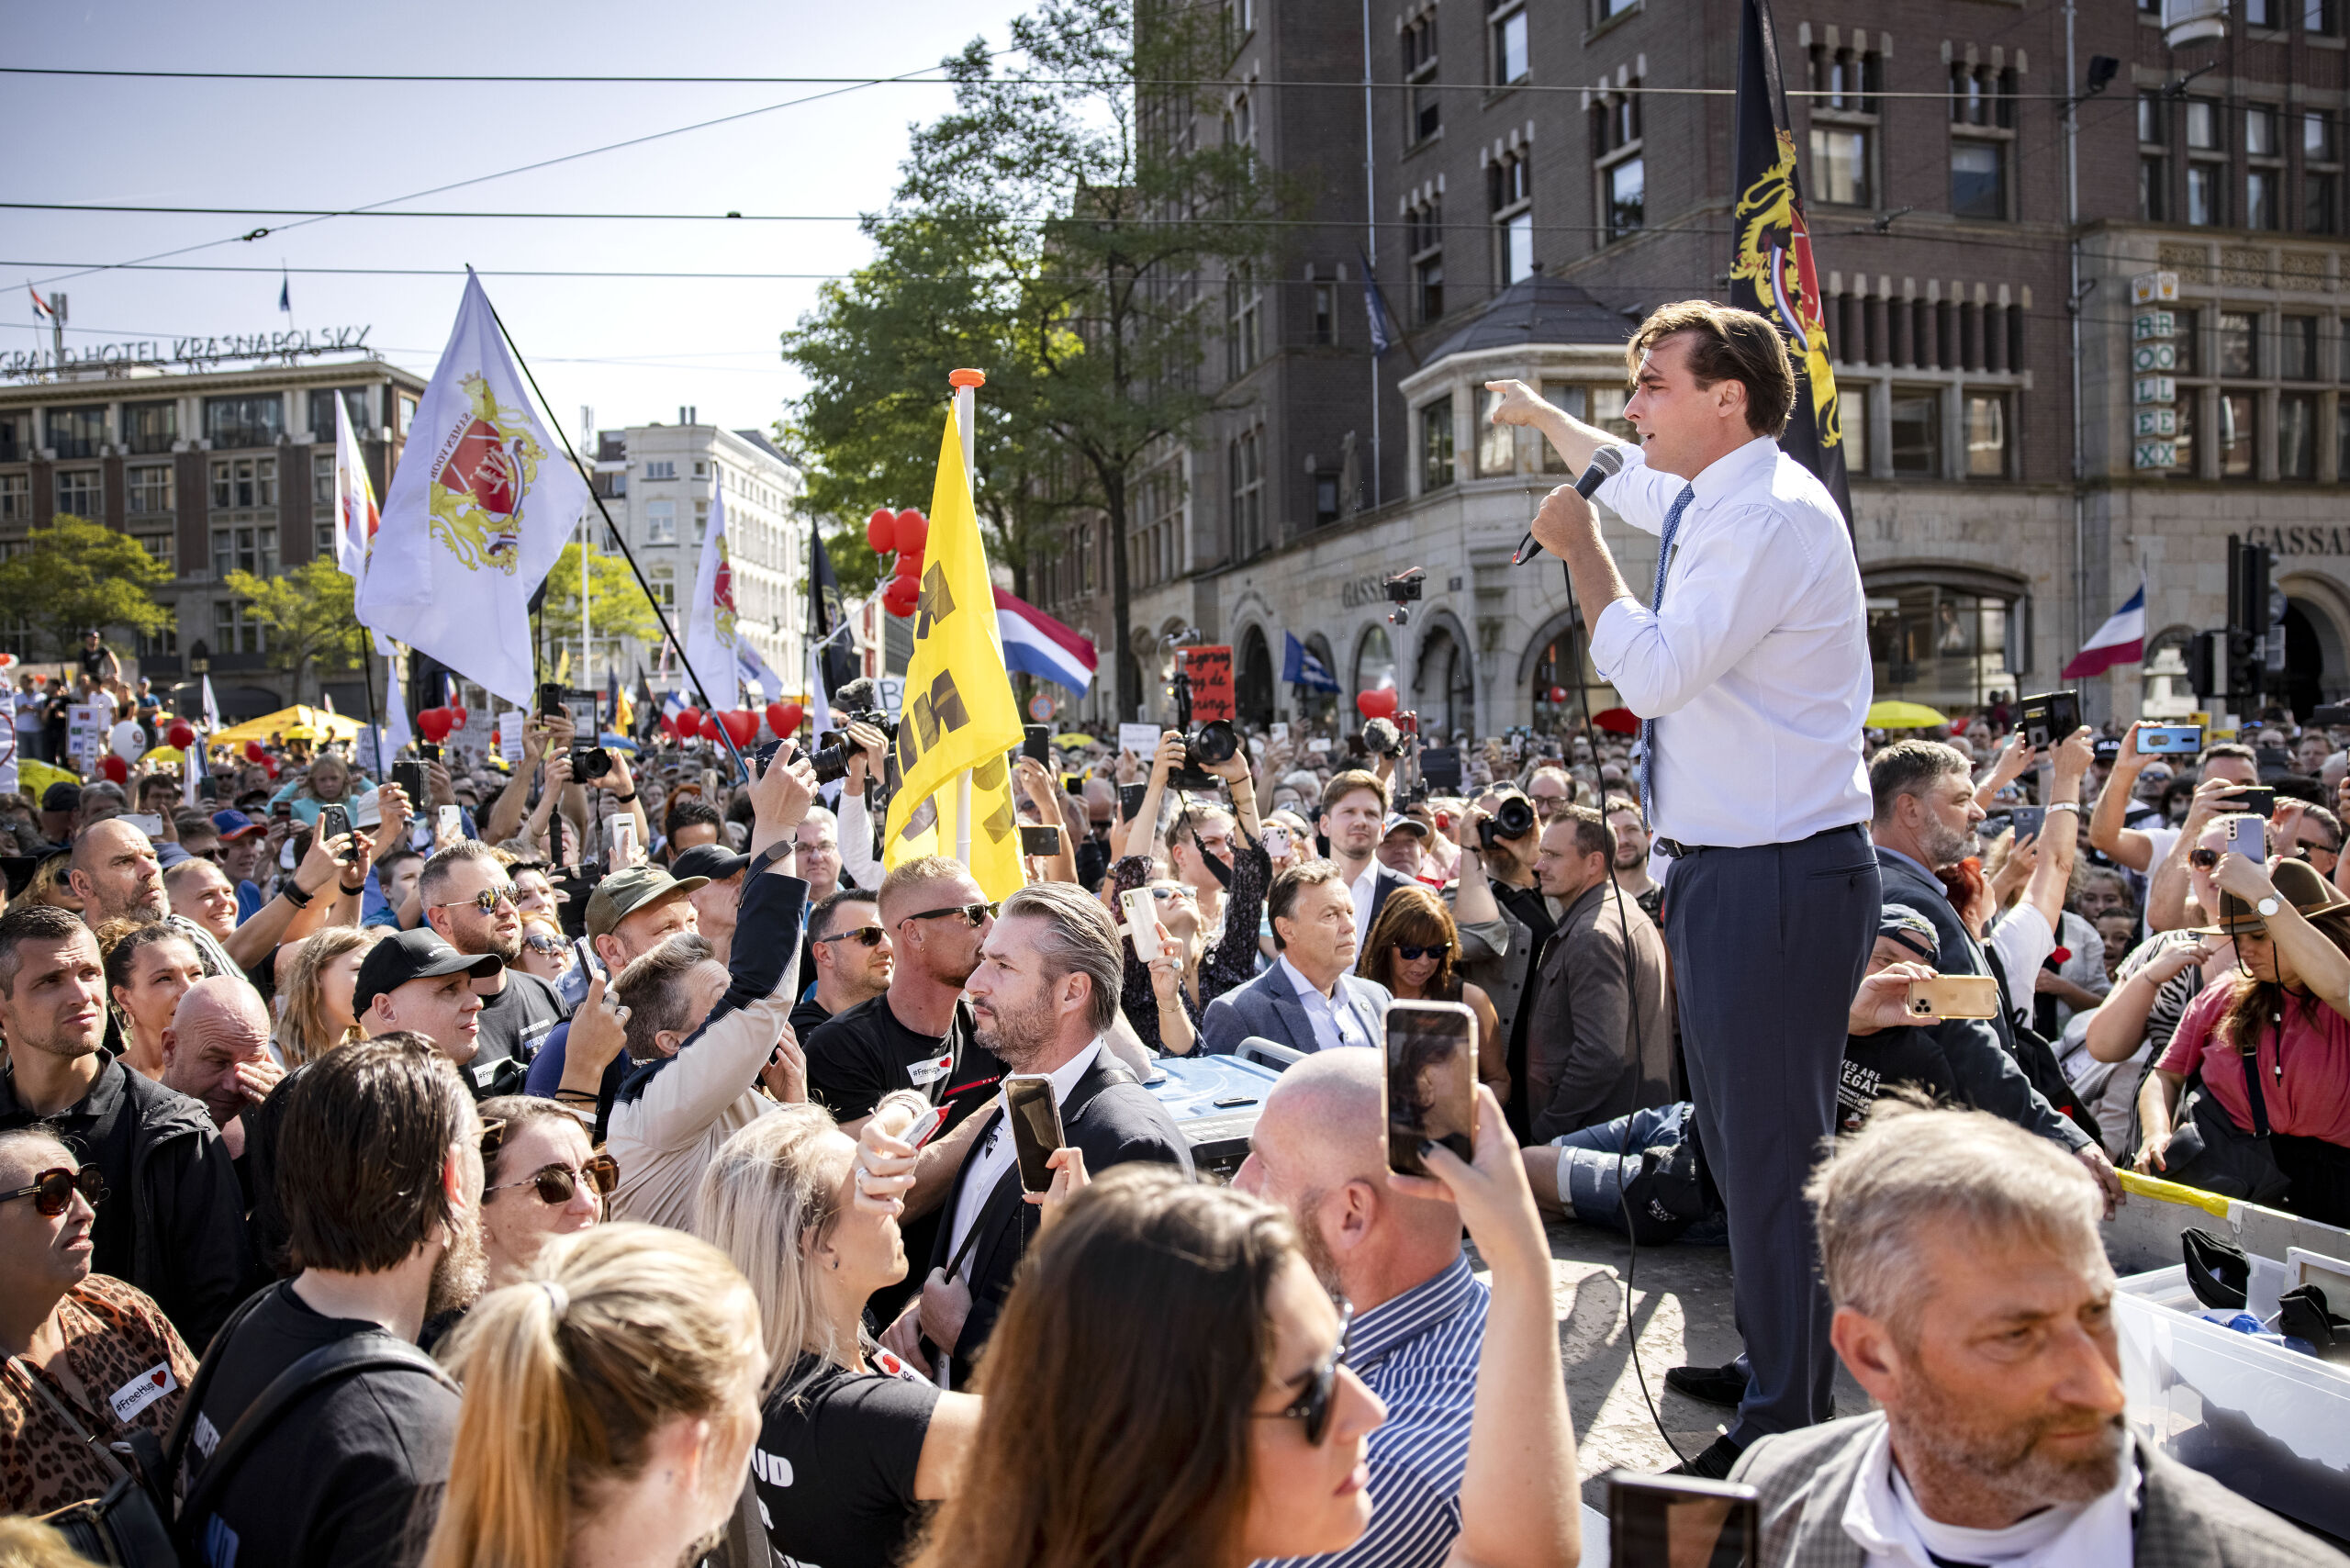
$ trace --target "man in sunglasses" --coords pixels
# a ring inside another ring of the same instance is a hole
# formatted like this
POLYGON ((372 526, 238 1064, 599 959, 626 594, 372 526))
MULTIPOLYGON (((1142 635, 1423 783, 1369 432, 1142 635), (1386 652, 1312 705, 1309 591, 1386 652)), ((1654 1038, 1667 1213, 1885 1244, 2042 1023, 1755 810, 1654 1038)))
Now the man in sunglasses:
POLYGON ((888 989, 893 969, 893 946, 880 919, 875 895, 855 889, 843 889, 816 905, 810 913, 806 935, 816 970, 812 987, 793 1009, 790 1021, 796 1033, 803 1039, 835 1014, 879 996, 888 989))
POLYGON ((1616 846, 1612 830, 1597 810, 1567 803, 1543 830, 1534 868, 1540 891, 1563 910, 1560 922, 1535 958, 1522 1006, 1529 1011, 1525 1063, 1531 1137, 1541 1141, 1673 1100, 1671 993, 1662 936, 1629 893, 1618 897, 1608 878, 1616 846))
POLYGON ((7 1070, 0 1076, 0 1131, 47 1122, 62 1134, 81 1161, 95 1168, 114 1201, 103 1206, 92 1231, 94 1271, 129 1281, 152 1297, 190 1344, 205 1344, 244 1292, 252 1266, 242 1198, 229 1152, 202 1104, 140 1076, 104 1051, 106 991, 96 941, 75 916, 50 906, 21 905, 0 916, 0 1033, 6 1039, 7 1070))
POLYGON ((521 1092, 527 1070, 552 1031, 569 1013, 550 983, 518 968, 521 946, 521 923, 508 869, 487 845, 467 838, 437 852, 426 863, 418 882, 420 905, 431 931, 460 954, 497 958, 500 968, 476 984, 482 997, 476 1057, 466 1070, 482 1096, 521 1092))

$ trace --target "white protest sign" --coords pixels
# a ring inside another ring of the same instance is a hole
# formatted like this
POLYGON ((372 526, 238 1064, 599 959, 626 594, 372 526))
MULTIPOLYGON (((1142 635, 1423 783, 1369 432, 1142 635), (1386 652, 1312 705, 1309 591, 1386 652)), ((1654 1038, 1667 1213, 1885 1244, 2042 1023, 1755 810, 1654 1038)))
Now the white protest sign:
POLYGON ((1118 727, 1118 746, 1121 751, 1131 753, 1147 761, 1155 757, 1163 733, 1158 725, 1149 723, 1121 722, 1118 727))
POLYGON ((524 759, 524 724, 526 716, 522 711, 515 708, 498 714, 498 741, 503 759, 510 765, 520 765, 524 759))

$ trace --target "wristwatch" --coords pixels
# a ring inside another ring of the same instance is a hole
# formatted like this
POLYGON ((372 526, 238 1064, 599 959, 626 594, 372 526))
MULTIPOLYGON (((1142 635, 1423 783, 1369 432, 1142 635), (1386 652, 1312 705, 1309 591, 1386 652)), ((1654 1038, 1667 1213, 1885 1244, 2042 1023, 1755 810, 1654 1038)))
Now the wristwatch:
POLYGON ((2265 919, 2276 916, 2280 911, 2281 906, 2278 900, 2272 896, 2265 896, 2258 901, 2255 906, 2256 913, 2265 919))

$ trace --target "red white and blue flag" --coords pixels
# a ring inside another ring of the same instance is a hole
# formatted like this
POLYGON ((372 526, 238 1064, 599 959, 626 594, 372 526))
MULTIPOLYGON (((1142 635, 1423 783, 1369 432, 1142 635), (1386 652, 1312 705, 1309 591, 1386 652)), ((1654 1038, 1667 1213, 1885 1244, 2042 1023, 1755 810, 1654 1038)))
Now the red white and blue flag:
POLYGON ((993 593, 1006 667, 1059 684, 1080 695, 1089 689, 1099 660, 1094 644, 1064 623, 997 587, 993 593))
POLYGON ((2143 658, 2145 632, 2145 588, 2143 578, 2136 591, 2088 640, 2077 656, 2062 669, 2062 678, 2071 679, 2095 676, 2117 665, 2138 662, 2143 658))

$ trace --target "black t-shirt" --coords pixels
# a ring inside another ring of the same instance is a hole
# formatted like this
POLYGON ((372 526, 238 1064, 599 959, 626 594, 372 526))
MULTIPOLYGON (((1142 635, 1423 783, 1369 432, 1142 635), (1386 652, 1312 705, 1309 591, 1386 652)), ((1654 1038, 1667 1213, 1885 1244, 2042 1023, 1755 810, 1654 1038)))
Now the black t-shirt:
POLYGON ((1867 1036, 1848 1036, 1846 1051, 1841 1064, 1837 1095, 1839 1131, 1856 1132, 1876 1099, 1898 1083, 1924 1090, 1940 1103, 1964 1103, 1944 1052, 1930 1031, 1907 1025, 1867 1036))
POLYGON ((821 1005, 811 993, 802 998, 791 1010, 787 1021, 804 1049, 813 1031, 830 1019, 834 1015, 821 1005))
POLYGON ((885 1350, 867 1352, 872 1371, 857 1373, 812 1354, 803 1354, 783 1386, 812 1373, 811 1380, 787 1394, 780 1390, 767 1401, 752 1468, 773 1547, 791 1562, 831 1568, 890 1568, 898 1562, 916 1523, 915 1477, 923 1444, 941 1391, 905 1373, 901 1362, 885 1350))
POLYGON ((972 1014, 967 1002, 957 1002, 952 1024, 945 1036, 925 1036, 905 1026, 891 1010, 887 991, 840 1013, 800 1038, 808 1060, 809 1094, 844 1121, 869 1115, 882 1096, 898 1088, 914 1088, 933 1103, 950 1104, 949 1128, 991 1100, 1004 1070, 1000 1061, 975 1042, 972 1014))
POLYGON ((82 671, 95 680, 102 677, 107 669, 110 652, 102 643, 97 648, 83 648, 79 653, 79 659, 82 671))
MULTIPOLYGON (((300 1399, 256 1442, 220 1493, 209 1517, 191 1523, 199 1555, 213 1568, 287 1568, 329 1562, 345 1568, 386 1568, 416 1562, 437 1507, 452 1459, 460 1400, 445 1384, 421 1371, 384 1369, 345 1376, 300 1399)), ((289 1282, 279 1284, 240 1327, 226 1348, 193 1429, 189 1461, 191 1484, 241 1416, 278 1375, 312 1350, 354 1337, 388 1334, 375 1322, 326 1317, 303 1303, 289 1282)))
POLYGON ((465 1070, 479 1098, 522 1092, 525 1070, 554 1028, 568 1015, 553 988, 546 980, 519 969, 508 969, 502 991, 487 999, 478 1018, 477 1052, 465 1070))

